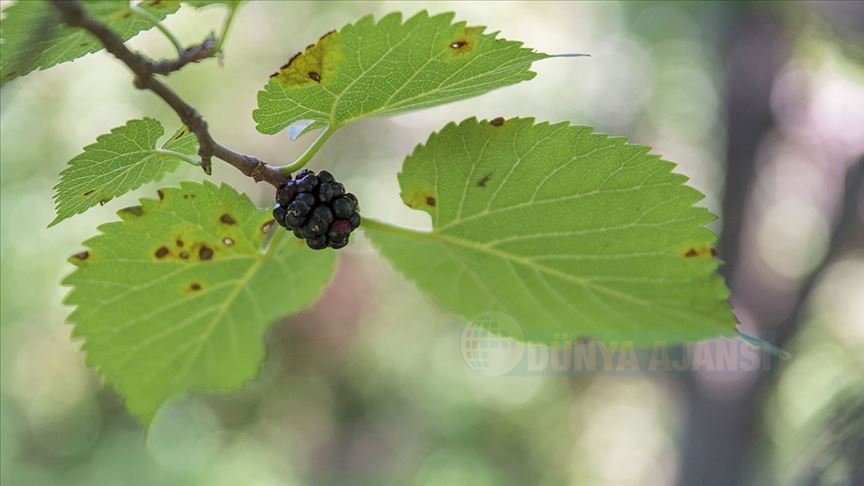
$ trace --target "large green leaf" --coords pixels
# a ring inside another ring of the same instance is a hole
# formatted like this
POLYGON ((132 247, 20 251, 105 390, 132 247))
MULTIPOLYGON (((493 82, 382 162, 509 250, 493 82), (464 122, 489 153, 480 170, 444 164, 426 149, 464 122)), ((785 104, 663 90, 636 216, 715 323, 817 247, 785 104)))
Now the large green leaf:
MULTIPOLYGON (((89 33, 82 29, 67 27, 63 25, 57 12, 48 0, 20 0, 3 10, 3 19, 0 25, 0 84, 35 70, 46 69, 60 63, 66 62, 103 49, 101 43, 89 33)), ((135 14, 131 8, 129 1, 117 0, 84 0, 83 4, 88 13, 108 26, 125 40, 154 26, 152 22, 135 14)), ((179 8, 180 0, 144 0, 139 6, 161 20, 179 8)))
POLYGON ((275 318, 299 311, 314 302, 330 278, 336 264, 334 251, 310 251, 301 240, 281 237, 287 233, 280 228, 268 247, 264 246, 266 229, 273 225, 269 210, 256 209, 248 198, 228 186, 186 182, 178 188, 162 189, 158 200, 144 199, 140 205, 119 211, 123 221, 101 225, 101 234, 85 242, 87 250, 69 259, 78 267, 63 283, 73 287, 65 303, 76 306, 69 319, 74 325, 74 336, 83 339, 88 364, 98 369, 104 380, 126 398, 127 408, 144 422, 149 422, 162 403, 172 396, 192 391, 228 391, 237 389, 256 376, 264 356, 263 335, 275 318))
POLYGON ((533 78, 535 74, 529 70, 532 63, 550 56, 521 47, 522 43, 496 38, 497 33, 484 34, 485 27, 469 27, 463 22, 452 23, 453 13, 430 16, 424 10, 403 23, 400 13, 389 14, 376 23, 371 15, 326 35, 294 57, 273 76, 258 97, 258 108, 253 115, 259 131, 272 134, 300 121, 311 122, 303 131, 326 126, 334 129, 351 121, 375 115, 385 115, 428 107, 483 94, 491 90, 533 78))
POLYGON ((68 168, 61 172, 61 180, 55 187, 55 204, 57 215, 49 226, 54 225, 67 218, 133 190, 148 182, 156 181, 177 168, 179 161, 175 154, 194 155, 197 150, 196 136, 184 128, 179 130, 159 148, 155 145, 165 131, 158 121, 150 118, 130 121, 125 125, 98 137, 96 143, 87 146, 82 153, 71 160, 68 168))
POLYGON ((675 165, 650 154, 647 147, 626 144, 625 140, 592 133, 592 129, 561 124, 534 124, 532 119, 495 120, 482 123, 470 118, 459 125, 449 124, 407 158, 399 178, 403 201, 409 206, 431 215, 433 231, 425 232, 397 228, 367 220, 363 227, 395 266, 445 308, 470 318, 487 311, 501 311, 516 319, 528 339, 549 337, 554 333, 610 339, 628 339, 644 345, 657 340, 680 341, 735 334, 735 321, 727 302, 728 290, 716 272, 718 263, 710 249, 716 237, 704 225, 715 218, 707 209, 692 207, 703 195, 684 184, 687 178, 671 172, 675 165))

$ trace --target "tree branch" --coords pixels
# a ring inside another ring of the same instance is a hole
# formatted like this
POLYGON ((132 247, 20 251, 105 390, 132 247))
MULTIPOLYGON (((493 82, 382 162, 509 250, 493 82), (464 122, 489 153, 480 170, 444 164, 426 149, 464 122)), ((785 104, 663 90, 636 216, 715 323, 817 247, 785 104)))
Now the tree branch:
POLYGON ((216 141, 209 132, 207 122, 197 110, 186 102, 169 87, 154 76, 158 74, 166 74, 180 69, 190 63, 199 61, 209 56, 216 49, 216 39, 209 38, 199 45, 185 49, 177 59, 154 62, 141 54, 133 52, 126 47, 122 39, 105 25, 89 16, 83 9, 78 0, 52 0, 53 5, 59 12, 64 23, 70 26, 85 29, 97 38, 108 52, 124 63, 135 75, 135 86, 140 89, 150 90, 168 104, 176 113, 180 119, 197 138, 202 166, 206 173, 210 173, 211 159, 215 157, 225 161, 256 181, 264 181, 278 187, 287 178, 279 168, 267 164, 255 157, 237 152, 216 141))

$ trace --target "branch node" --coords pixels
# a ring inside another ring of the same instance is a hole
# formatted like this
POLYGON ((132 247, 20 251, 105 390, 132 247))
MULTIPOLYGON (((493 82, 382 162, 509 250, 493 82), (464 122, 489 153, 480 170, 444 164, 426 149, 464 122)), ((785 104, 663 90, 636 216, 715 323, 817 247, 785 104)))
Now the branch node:
POLYGON ((97 38, 109 53, 125 64, 134 74, 134 84, 137 89, 148 89, 169 105, 184 124, 197 138, 202 169, 210 176, 212 169, 211 158, 217 157, 233 166, 244 174, 253 178, 256 182, 265 181, 277 187, 282 183, 285 177, 281 172, 254 157, 234 151, 218 143, 209 132, 207 122, 198 111, 164 83, 153 75, 158 74, 167 74, 178 70, 190 63, 200 61, 219 51, 221 47, 215 36, 211 34, 201 43, 182 50, 177 59, 154 62, 140 53, 133 52, 125 45, 124 40, 103 23, 89 16, 81 6, 79 0, 51 0, 64 22, 69 26, 82 28, 97 38))
POLYGON ((212 175, 212 156, 208 153, 203 153, 203 150, 199 150, 199 155, 201 158, 201 166, 203 170, 206 175, 212 175))
POLYGON ((256 161, 256 165, 253 169, 250 175, 256 182, 260 182, 268 179, 265 175, 268 167, 268 165, 257 159, 253 159, 256 161))
POLYGON ((159 61, 151 64, 150 67, 152 73, 157 74, 166 75, 179 70, 191 63, 197 63, 212 56, 217 47, 217 38, 211 33, 205 40, 198 44, 185 48, 176 59, 168 59, 159 61))

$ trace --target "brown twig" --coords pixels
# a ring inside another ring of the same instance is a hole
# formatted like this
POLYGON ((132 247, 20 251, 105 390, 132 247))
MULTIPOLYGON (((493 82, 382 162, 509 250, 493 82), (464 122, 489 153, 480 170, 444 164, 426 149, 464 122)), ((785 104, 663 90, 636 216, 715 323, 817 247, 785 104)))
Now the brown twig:
POLYGON ((215 157, 225 161, 256 181, 264 181, 278 187, 287 178, 278 167, 269 165, 255 157, 237 152, 221 144, 213 138, 208 129, 207 123, 200 113, 155 76, 176 71, 190 63, 199 61, 209 56, 215 47, 215 43, 209 38, 199 45, 188 48, 176 59, 157 62, 152 61, 143 55, 132 51, 126 47, 123 40, 104 24, 94 19, 85 12, 78 0, 52 0, 53 5, 59 12, 64 23, 70 26, 85 29, 97 38, 108 52, 124 63, 135 75, 135 86, 140 89, 150 90, 168 104, 176 113, 180 119, 197 138, 202 167, 209 175, 211 164, 211 158, 215 157))
POLYGON ((151 64, 151 72, 154 74, 161 74, 166 75, 179 70, 188 64, 192 63, 196 63, 210 57, 216 49, 217 41, 215 37, 211 34, 209 37, 199 44, 194 45, 184 49, 177 58, 162 60, 151 64))

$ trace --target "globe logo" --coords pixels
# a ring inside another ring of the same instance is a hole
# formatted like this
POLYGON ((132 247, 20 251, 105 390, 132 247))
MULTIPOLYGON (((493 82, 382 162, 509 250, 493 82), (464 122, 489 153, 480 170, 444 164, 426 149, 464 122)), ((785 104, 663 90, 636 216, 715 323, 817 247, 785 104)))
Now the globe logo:
POLYGON ((522 360, 525 349, 524 339, 521 329, 513 318, 506 314, 494 311, 480 314, 469 322, 461 334, 460 347, 461 354, 467 366, 477 373, 486 376, 501 376, 509 373, 515 369, 522 360))

